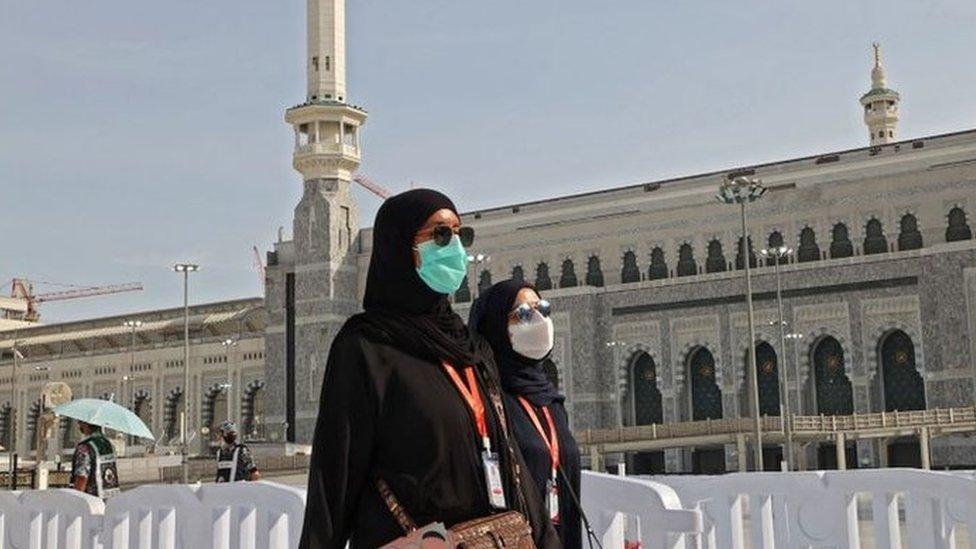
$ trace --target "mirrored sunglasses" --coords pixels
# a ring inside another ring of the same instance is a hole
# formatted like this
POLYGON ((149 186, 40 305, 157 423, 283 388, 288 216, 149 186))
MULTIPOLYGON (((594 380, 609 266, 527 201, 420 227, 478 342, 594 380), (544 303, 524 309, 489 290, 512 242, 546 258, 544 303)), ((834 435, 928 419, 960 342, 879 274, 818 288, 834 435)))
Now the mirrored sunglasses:
POLYGON ((532 320, 534 311, 538 311, 544 318, 549 318, 551 311, 551 305, 549 301, 545 300, 541 300, 534 304, 524 303, 515 308, 512 313, 515 319, 524 323, 532 320))
POLYGON ((469 227, 461 227, 455 232, 451 227, 445 225, 441 225, 436 227, 432 230, 432 234, 435 244, 442 247, 448 245, 455 233, 458 235, 461 242, 464 247, 470 247, 473 243, 475 234, 473 228, 469 227))

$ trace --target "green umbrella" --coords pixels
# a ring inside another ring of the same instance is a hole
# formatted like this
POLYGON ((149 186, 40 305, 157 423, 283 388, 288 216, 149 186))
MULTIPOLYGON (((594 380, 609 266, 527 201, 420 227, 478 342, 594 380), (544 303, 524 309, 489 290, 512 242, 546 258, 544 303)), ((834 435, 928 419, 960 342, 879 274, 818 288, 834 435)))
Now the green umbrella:
POLYGON ((78 399, 56 407, 52 410, 58 415, 72 418, 90 424, 109 428, 119 432, 151 440, 155 440, 154 436, 142 420, 134 413, 122 406, 110 401, 97 399, 78 399))

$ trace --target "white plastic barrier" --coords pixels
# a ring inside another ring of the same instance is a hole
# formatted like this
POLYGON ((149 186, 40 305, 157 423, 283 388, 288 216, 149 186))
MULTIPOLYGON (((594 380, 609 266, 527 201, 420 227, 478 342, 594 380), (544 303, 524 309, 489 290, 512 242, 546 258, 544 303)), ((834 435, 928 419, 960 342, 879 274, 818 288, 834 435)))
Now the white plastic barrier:
POLYGON ((678 496, 670 487, 648 480, 583 471, 581 484, 582 504, 593 529, 605 548, 622 548, 628 535, 626 523, 636 521, 637 538, 628 541, 640 541, 640 547, 652 549, 685 547, 685 534, 696 534, 702 532, 702 520, 700 511, 682 509, 678 496))
POLYGON ((808 547, 859 548, 867 538, 873 538, 871 546, 881 549, 921 548, 948 549, 967 546, 957 543, 962 526, 970 536, 976 532, 976 481, 971 474, 946 473, 908 469, 879 469, 786 473, 737 473, 720 476, 662 476, 653 478, 674 488, 685 507, 702 509, 705 529, 696 545, 706 548, 785 548, 808 547), (859 513, 858 500, 865 504, 859 513), (901 521, 900 507, 905 513, 901 521))
POLYGON ((305 506, 304 490, 263 481, 254 483, 197 486, 165 485, 143 486, 123 493, 104 503, 99 499, 68 489, 40 491, 0 492, 0 549, 117 549, 121 548, 192 549, 211 547, 219 549, 290 549, 298 546, 305 506))

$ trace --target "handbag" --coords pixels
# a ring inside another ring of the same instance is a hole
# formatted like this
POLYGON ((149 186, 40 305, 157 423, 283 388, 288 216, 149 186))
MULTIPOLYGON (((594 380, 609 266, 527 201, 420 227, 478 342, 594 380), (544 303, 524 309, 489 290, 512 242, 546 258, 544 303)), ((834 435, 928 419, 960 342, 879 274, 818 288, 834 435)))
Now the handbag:
POLYGON ((420 529, 399 502, 385 481, 379 478, 376 482, 378 491, 391 513, 404 531, 406 535, 382 546, 386 549, 421 549, 432 548, 491 549, 513 548, 518 549, 535 549, 531 527, 523 515, 517 511, 508 511, 474 519, 454 525, 448 530, 443 523, 435 522, 420 529))

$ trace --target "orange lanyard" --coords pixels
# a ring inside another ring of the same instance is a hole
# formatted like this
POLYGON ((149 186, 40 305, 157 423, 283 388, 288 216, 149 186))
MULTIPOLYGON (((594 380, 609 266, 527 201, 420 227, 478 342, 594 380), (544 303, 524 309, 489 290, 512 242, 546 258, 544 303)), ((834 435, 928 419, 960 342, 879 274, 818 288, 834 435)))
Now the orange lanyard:
POLYGON ((535 410, 532 406, 523 396, 519 395, 518 399, 538 432, 542 438, 550 454, 553 474, 557 471, 560 461, 558 436, 556 430, 550 411, 545 405, 541 407, 549 428, 550 437, 547 437, 540 420, 535 410))
POLYGON ((446 362, 442 362, 443 367, 455 385, 474 415, 477 431, 482 440, 483 449, 490 453, 491 449, 485 410, 481 394, 479 390, 477 380, 473 366, 468 366, 465 370, 467 384, 461 379, 454 367, 446 362))

